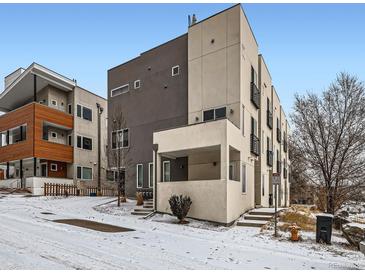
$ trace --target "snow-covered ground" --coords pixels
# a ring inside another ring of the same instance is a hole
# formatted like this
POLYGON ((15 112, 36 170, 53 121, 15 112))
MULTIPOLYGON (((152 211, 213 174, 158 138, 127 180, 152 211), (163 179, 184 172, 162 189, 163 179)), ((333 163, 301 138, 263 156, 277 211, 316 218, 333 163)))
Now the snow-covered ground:
POLYGON ((0 269, 7 269, 352 269, 365 268, 365 256, 359 252, 348 249, 342 238, 334 236, 334 244, 330 246, 316 245, 313 234, 304 234, 305 242, 293 243, 284 238, 272 240, 271 232, 262 233, 256 228, 234 227, 229 228, 204 222, 192 221, 187 225, 176 225, 173 217, 166 215, 156 215, 146 220, 129 214, 134 207, 133 201, 123 205, 123 211, 116 207, 115 203, 107 204, 114 199, 102 197, 75 197, 65 198, 39 197, 27 198, 20 195, 0 195, 0 212, 1 216, 0 227, 0 269), (136 231, 120 233, 108 233, 52 222, 53 219, 75 218, 91 220, 130 228, 136 231))

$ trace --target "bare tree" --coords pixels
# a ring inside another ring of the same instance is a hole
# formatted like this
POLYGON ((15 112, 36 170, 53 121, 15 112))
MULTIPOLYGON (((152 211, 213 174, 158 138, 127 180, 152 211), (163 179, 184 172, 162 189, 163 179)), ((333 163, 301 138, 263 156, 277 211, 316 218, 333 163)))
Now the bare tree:
POLYGON ((294 127, 293 134, 293 143, 306 164, 305 177, 323 193, 326 200, 325 210, 333 214, 344 203, 359 193, 364 186, 365 174, 365 92, 364 82, 359 82, 358 78, 345 73, 340 73, 332 84, 320 95, 309 93, 303 96, 295 95, 294 112, 291 116, 294 127))
POLYGON ((124 116, 122 111, 115 111, 110 118, 109 122, 111 125, 112 133, 110 143, 108 146, 108 154, 109 166, 116 168, 116 179, 118 187, 118 206, 120 206, 121 198, 124 203, 126 200, 126 191, 125 193, 126 185, 126 170, 131 164, 131 160, 128 156, 130 148, 129 143, 129 132, 125 130, 127 129, 127 124, 124 116))

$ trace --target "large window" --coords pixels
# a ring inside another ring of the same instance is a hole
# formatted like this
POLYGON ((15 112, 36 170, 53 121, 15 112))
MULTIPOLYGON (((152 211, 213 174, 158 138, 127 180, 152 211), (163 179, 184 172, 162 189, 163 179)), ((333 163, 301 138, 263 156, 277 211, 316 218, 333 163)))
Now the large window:
POLYGON ((121 148, 125 148, 129 146, 129 129, 120 129, 122 130, 113 131, 112 134, 112 149, 121 148))
POLYGON ((77 168, 77 179, 88 180, 92 180, 92 168, 87 167, 83 167, 79 166, 77 168))
POLYGON ((154 169, 153 171, 154 167, 153 169, 153 163, 150 163, 148 164, 149 168, 149 175, 148 173, 149 177, 149 187, 152 188, 153 186, 153 177, 154 179, 153 175, 154 177, 153 173, 154 169))
POLYGON ((170 165, 170 161, 164 161, 163 164, 163 182, 170 182, 171 180, 170 165))
POLYGON ((92 150, 92 139, 87 137, 81 136, 77 136, 77 147, 80 148, 88 150, 92 150))
POLYGON ((136 177, 137 188, 142 188, 143 186, 143 165, 141 164, 137 164, 136 177))
POLYGON ((126 93, 129 91, 129 84, 128 84, 112 89, 111 92, 111 97, 117 96, 121 94, 126 93))
POLYGON ((92 109, 82 106, 78 104, 77 107, 77 116, 84 119, 85 120, 92 121, 92 109))
POLYGON ((253 67, 251 65, 251 82, 255 84, 257 88, 258 84, 258 78, 257 73, 253 67))
POLYGON ((0 147, 1 147, 17 143, 23 141, 25 141, 27 137, 27 125, 25 124, 20 126, 19 126, 0 133, 0 147))
POLYGON ((204 122, 221 119, 226 117, 226 107, 222 107, 220 108, 212 109, 204 111, 203 114, 203 120, 204 122))

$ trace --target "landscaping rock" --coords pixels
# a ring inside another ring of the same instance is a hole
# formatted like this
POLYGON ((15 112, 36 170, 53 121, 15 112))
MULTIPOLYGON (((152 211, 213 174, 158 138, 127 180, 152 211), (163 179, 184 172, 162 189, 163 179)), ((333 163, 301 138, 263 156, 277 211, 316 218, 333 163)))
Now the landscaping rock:
POLYGON ((359 248, 360 248, 360 242, 365 240, 365 224, 355 223, 347 223, 349 224, 345 224, 342 228, 342 231, 344 236, 348 241, 350 244, 359 248))
POLYGON ((361 242, 360 241, 359 247, 361 252, 365 255, 365 241, 361 242))
POLYGON ((348 223, 350 223, 350 221, 344 217, 339 215, 335 215, 333 221, 333 225, 335 229, 339 230, 343 227, 342 226, 348 223))

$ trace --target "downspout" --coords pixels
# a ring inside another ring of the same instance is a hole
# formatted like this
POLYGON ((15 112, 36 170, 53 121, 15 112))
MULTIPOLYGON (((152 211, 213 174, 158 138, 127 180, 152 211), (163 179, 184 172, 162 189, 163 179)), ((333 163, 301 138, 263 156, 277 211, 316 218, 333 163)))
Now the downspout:
POLYGON ((153 197, 154 201, 154 213, 157 212, 157 160, 158 144, 153 144, 154 158, 154 171, 155 175, 153 179, 154 179, 154 193, 153 197))
POLYGON ((102 196, 101 193, 101 115, 103 111, 103 109, 98 102, 96 104, 98 112, 98 119, 97 123, 98 129, 98 171, 97 190, 97 194, 98 196, 102 196))

